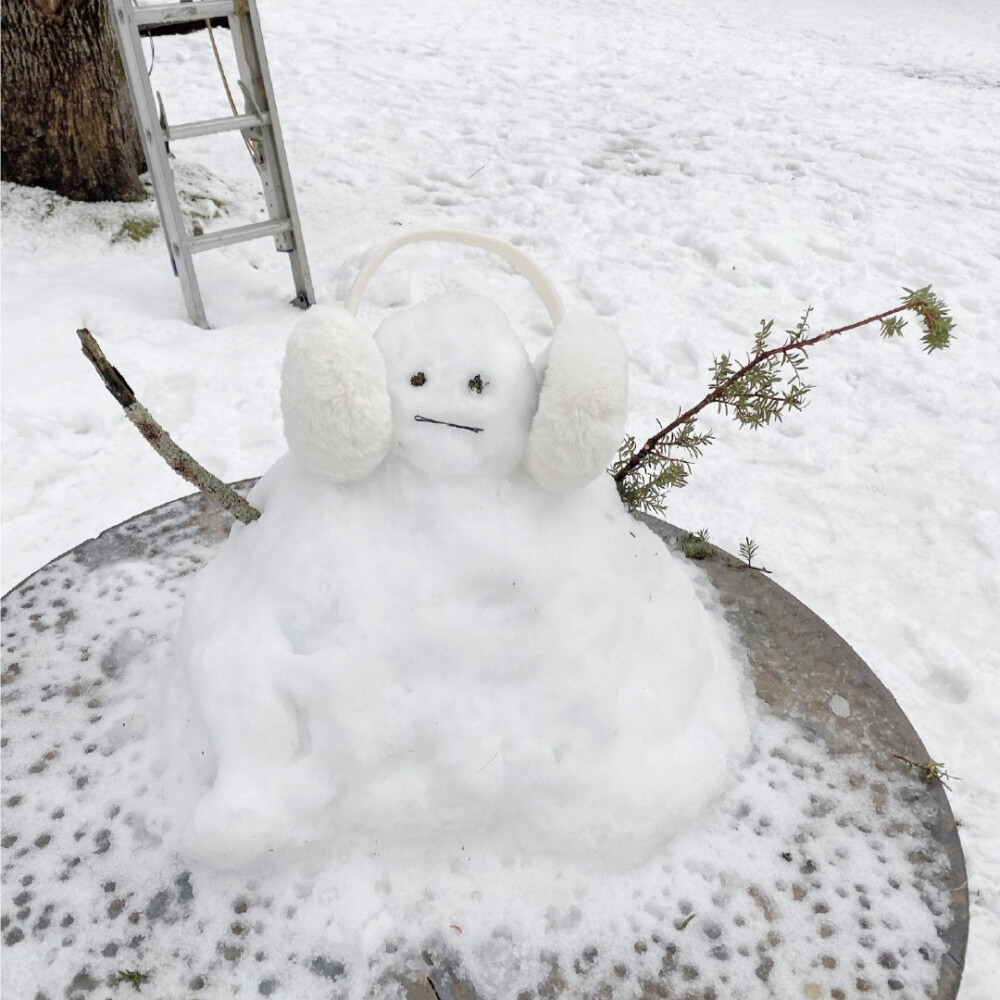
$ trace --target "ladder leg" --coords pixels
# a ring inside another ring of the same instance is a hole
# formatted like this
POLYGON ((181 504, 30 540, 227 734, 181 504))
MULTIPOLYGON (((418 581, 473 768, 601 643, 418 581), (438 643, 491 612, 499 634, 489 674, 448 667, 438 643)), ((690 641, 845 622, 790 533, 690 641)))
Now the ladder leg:
POLYGON ((166 141, 159 119, 143 56, 139 31, 131 17, 131 0, 109 0, 132 101, 138 122, 143 148, 154 189, 163 232, 174 270, 181 283, 184 300, 190 320, 203 328, 208 327, 190 252, 187 246, 183 218, 168 157, 166 141))
POLYGON ((184 240, 172 241, 169 245, 173 267, 181 282, 183 296, 189 317, 194 324, 204 329, 210 329, 204 308, 190 250, 184 240))
POLYGON ((270 126, 249 130, 256 151, 255 160, 261 179, 266 204, 271 218, 289 218, 292 230, 274 238, 276 249, 288 254, 296 290, 295 303, 304 308, 314 303, 315 299, 278 119, 274 105, 273 93, 255 1, 248 0, 230 17, 231 33, 241 80, 246 93, 256 106, 246 110, 269 112, 270 126))

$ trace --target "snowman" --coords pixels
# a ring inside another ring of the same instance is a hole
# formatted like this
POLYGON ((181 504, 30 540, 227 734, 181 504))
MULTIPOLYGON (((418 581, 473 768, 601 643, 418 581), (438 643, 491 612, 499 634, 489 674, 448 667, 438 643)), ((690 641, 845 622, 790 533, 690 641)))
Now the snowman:
POLYGON ((596 318, 565 315, 556 290, 520 250, 478 234, 436 230, 407 234, 369 258, 344 306, 311 308, 289 338, 282 374, 281 400, 289 451, 263 476, 250 496, 263 516, 234 532, 187 596, 177 647, 182 671, 183 743, 194 773, 185 786, 182 851, 222 868, 244 865, 276 852, 375 853, 400 863, 480 850, 509 861, 538 852, 618 868, 641 864, 700 816, 728 784, 750 743, 739 659, 722 627, 705 615, 687 567, 625 513, 605 469, 621 440, 626 411, 626 358, 618 334, 596 318), (485 298, 436 298, 393 314, 373 334, 355 316, 366 284, 390 252, 422 238, 467 243, 501 255, 532 282, 553 320, 555 333, 546 352, 533 363, 500 307, 485 298))

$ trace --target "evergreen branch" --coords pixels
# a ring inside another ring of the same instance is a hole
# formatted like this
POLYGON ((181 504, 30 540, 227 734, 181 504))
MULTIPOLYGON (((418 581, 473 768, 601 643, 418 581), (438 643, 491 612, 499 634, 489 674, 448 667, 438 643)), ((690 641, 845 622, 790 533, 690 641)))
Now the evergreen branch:
POLYGON ((947 772, 945 763, 929 760, 924 763, 920 763, 904 755, 898 754, 893 754, 894 757, 904 762, 908 766, 908 771, 914 768, 923 773, 923 780, 930 782, 937 780, 947 789, 952 790, 949 781, 961 779, 947 772))
POLYGON ((116 975, 110 981, 110 985, 115 986, 122 983, 127 983, 131 985, 136 992, 140 992, 142 984, 147 982, 151 979, 149 975, 136 969, 134 970, 119 970, 116 975))
POLYGON ((228 485, 209 472, 188 453, 179 447, 165 430, 136 398, 132 389, 117 369, 111 365, 93 335, 86 329, 78 329, 77 334, 81 340, 83 353, 94 366, 109 391, 123 408, 127 416, 154 449, 178 475, 218 501, 236 518, 245 524, 260 518, 260 512, 228 485))
MULTIPOLYGON (((689 421, 660 440, 654 461, 648 462, 617 484, 620 496, 628 509, 660 513, 665 511, 664 495, 670 488, 680 488, 686 485, 694 459, 700 456, 703 448, 713 441, 712 433, 698 434, 694 432, 694 421, 689 421)), ((627 465, 635 453, 635 438, 627 436, 610 471, 613 476, 619 468, 627 465)))
POLYGON ((740 556, 746 561, 739 566, 744 569, 752 569, 770 575, 771 571, 762 566, 757 566, 753 565, 753 560, 757 553, 758 549, 758 545, 754 540, 747 536, 744 541, 740 544, 739 549, 740 556))
POLYGON ((748 568, 752 568, 752 558, 756 555, 758 548, 758 544, 747 536, 744 542, 740 544, 740 556, 746 560, 746 564, 748 568))
POLYGON ((708 394, 655 433, 638 449, 634 438, 627 436, 610 471, 626 507, 659 513, 665 508, 662 491, 686 484, 692 461, 713 439, 712 434, 696 434, 695 425, 699 414, 710 405, 733 416, 742 426, 759 427, 781 419, 785 412, 803 409, 812 386, 803 381, 802 374, 807 368, 808 348, 837 336, 878 322, 883 338, 900 336, 905 324, 903 313, 916 312, 922 323, 924 349, 929 352, 949 346, 953 321, 945 305, 928 286, 918 290, 906 289, 901 304, 857 321, 808 337, 810 306, 794 328, 786 331, 785 342, 772 348, 767 345, 773 330, 773 320, 762 320, 747 361, 737 367, 728 353, 714 359, 708 394), (791 370, 783 384, 780 374, 785 365, 791 370), (688 454, 686 458, 676 455, 678 449, 688 454))
POLYGON ((687 532, 681 538, 680 542, 682 551, 686 558, 699 561, 715 559, 719 552, 710 541, 708 529, 703 527, 697 533, 687 532))
POLYGON ((908 294, 904 300, 904 308, 916 312, 922 321, 925 332, 921 340, 927 353, 949 347, 954 323, 947 307, 932 290, 930 286, 926 286, 918 290, 903 289, 908 294))

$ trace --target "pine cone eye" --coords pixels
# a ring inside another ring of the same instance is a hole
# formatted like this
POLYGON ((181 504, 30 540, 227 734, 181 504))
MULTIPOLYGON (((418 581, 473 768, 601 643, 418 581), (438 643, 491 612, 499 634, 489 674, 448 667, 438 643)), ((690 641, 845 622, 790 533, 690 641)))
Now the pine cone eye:
POLYGON ((424 372, 420 371, 412 375, 410 380, 410 384, 415 387, 423 386, 427 382, 427 378, 424 372))
POLYGON ((477 374, 469 380, 468 385, 469 390, 478 394, 482 394, 484 387, 490 383, 484 381, 481 374, 477 374))

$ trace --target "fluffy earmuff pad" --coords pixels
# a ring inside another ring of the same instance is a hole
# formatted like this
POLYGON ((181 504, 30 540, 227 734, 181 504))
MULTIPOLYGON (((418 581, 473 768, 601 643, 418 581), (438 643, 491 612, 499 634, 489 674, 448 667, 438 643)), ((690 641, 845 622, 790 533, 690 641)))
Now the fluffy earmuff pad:
POLYGON ((292 453, 315 475, 337 482, 347 482, 365 478, 383 461, 391 445, 392 417, 385 363, 370 332, 352 315, 340 306, 314 306, 296 325, 288 341, 281 377, 281 402, 286 440, 292 453))
POLYGON ((600 320, 589 316, 569 315, 559 327, 544 359, 539 359, 544 368, 538 409, 532 423, 524 463, 531 476, 548 492, 561 493, 582 488, 605 470, 621 444, 627 413, 627 360, 623 343, 615 330, 600 320))

